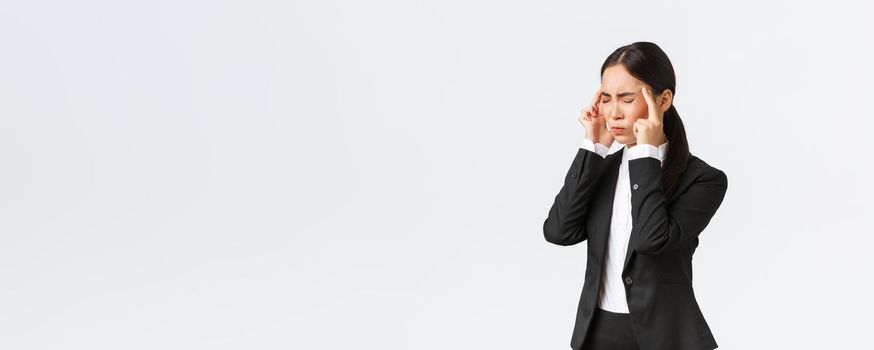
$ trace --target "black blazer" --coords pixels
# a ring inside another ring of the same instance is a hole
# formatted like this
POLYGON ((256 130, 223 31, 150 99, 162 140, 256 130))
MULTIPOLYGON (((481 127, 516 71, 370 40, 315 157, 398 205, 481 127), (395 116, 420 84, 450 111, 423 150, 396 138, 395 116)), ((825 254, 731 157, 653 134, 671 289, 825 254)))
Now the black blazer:
MULTIPOLYGON (((724 172, 710 165, 691 154, 674 196, 666 198, 661 182, 661 161, 651 157, 632 159, 628 163, 631 191, 632 229, 622 275, 630 314, 634 331, 642 350, 712 350, 718 346, 695 299, 692 283, 692 256, 699 243, 698 236, 708 224, 722 202, 727 189, 727 178, 724 172)), ((588 240, 585 280, 578 307, 570 344, 573 350, 579 350, 584 341, 597 304, 610 226, 616 182, 624 148, 604 157, 580 147, 565 177, 564 184, 556 196, 543 225, 544 237, 550 243, 566 246, 588 240)))

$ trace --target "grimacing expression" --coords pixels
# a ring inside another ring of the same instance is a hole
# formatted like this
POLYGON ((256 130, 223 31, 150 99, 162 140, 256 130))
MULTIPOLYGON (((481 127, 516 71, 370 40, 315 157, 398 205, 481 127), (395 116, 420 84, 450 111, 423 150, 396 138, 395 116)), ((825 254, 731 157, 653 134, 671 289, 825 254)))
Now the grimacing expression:
MULTIPOLYGON (((648 107, 645 99, 640 90, 644 87, 653 89, 647 84, 631 75, 622 64, 616 64, 605 69, 601 79, 601 97, 599 103, 599 112, 605 117, 608 130, 614 127, 626 128, 618 133, 612 133, 616 141, 622 144, 632 144, 637 142, 633 130, 633 125, 638 118, 648 119, 648 107)), ((662 104, 662 95, 653 92, 653 97, 657 105, 662 104)))

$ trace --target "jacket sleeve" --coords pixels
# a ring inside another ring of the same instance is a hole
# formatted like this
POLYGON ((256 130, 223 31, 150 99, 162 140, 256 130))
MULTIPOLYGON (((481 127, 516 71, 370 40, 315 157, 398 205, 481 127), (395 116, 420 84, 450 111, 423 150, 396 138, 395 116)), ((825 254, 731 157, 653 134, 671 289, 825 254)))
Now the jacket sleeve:
POLYGON ((714 167, 709 167, 708 171, 697 177, 686 191, 679 193, 677 198, 667 208, 665 194, 662 187, 661 164, 659 160, 647 157, 629 161, 629 174, 632 197, 632 235, 630 239, 634 250, 641 254, 658 254, 668 252, 678 248, 695 239, 708 224, 723 201, 728 185, 727 178, 724 172, 714 167))
POLYGON ((596 183, 604 167, 605 158, 589 149, 579 148, 577 153, 565 177, 563 186, 555 197, 554 201, 543 224, 543 231, 546 241, 554 244, 566 246, 576 244, 587 239, 588 234, 584 230, 586 220, 589 210, 589 200, 595 188, 596 183))

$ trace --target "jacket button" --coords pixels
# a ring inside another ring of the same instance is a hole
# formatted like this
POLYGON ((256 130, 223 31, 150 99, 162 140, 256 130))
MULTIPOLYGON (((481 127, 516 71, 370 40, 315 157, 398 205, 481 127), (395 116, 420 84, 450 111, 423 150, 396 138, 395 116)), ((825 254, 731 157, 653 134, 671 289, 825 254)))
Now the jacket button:
POLYGON ((576 177, 576 173, 574 172, 572 172, 571 175, 572 178, 575 178, 576 177))
POLYGON ((634 184, 633 187, 633 189, 636 189, 634 190, 638 189, 638 184, 634 184))
POLYGON ((632 285, 632 279, 629 277, 625 277, 625 279, 624 279, 626 283, 630 285, 631 283, 632 285))

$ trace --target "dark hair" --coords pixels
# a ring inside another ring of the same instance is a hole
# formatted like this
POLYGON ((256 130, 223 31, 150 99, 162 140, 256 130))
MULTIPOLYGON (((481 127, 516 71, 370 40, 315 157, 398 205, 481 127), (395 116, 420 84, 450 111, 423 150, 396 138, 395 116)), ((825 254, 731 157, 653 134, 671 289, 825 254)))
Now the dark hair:
MULTIPOLYGON (((652 42, 636 42, 617 49, 606 59, 601 68, 601 77, 607 68, 620 63, 631 75, 651 86, 654 97, 667 89, 676 94, 675 87, 676 83, 675 74, 670 60, 661 48, 652 42)), ((666 112, 665 110, 663 128, 669 144, 662 169, 662 183, 666 198, 671 198, 679 183, 680 176, 684 173, 690 154, 686 135, 683 123, 673 103, 666 112)))

